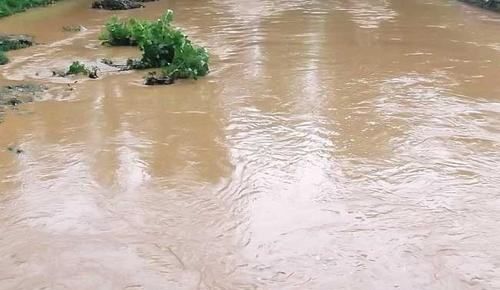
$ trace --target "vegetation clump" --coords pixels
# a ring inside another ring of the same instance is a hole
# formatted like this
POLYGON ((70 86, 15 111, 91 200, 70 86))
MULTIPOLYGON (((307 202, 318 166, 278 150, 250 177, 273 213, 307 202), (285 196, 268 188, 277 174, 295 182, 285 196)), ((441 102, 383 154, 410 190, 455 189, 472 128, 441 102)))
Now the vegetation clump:
POLYGON ((11 15, 15 13, 21 12, 27 9, 39 6, 45 6, 56 2, 58 0, 0 0, 0 17, 3 17, 11 15))
POLYGON ((53 76, 66 77, 72 75, 86 75, 90 78, 94 79, 98 78, 98 71, 99 71, 98 67, 92 66, 94 67, 89 68, 83 64, 78 61, 73 61, 72 63, 66 71, 60 71, 56 70, 52 71, 53 76))
POLYGON ((28 47, 34 44, 33 38, 29 36, 25 35, 16 35, 0 34, 0 65, 8 63, 8 59, 4 52, 6 51, 20 49, 28 47))
POLYGON ((88 74, 90 70, 83 64, 78 61, 74 61, 69 67, 68 71, 67 71, 66 75, 73 75, 84 74, 88 74))
POLYGON ((0 65, 2 65, 7 64, 9 60, 3 51, 0 50, 0 65))
POLYGON ((106 22, 105 27, 101 34, 99 38, 104 42, 102 43, 106 45, 117 46, 138 46, 138 39, 144 36, 144 31, 146 30, 146 26, 149 26, 150 22, 137 20, 133 18, 123 21, 121 21, 115 16, 106 22))
POLYGON ((0 34, 0 50, 2 51, 6 51, 20 49, 28 47, 33 45, 34 43, 33 39, 31 36, 25 35, 18 35, 0 34))
POLYGON ((156 21, 147 21, 134 19, 130 19, 121 21, 115 17, 110 19, 106 24, 105 28, 100 37, 106 45, 131 45, 138 46, 142 53, 141 60, 128 60, 127 65, 132 69, 161 68, 161 77, 174 79, 185 78, 190 78, 195 79, 208 74, 209 70, 208 64, 209 60, 209 55, 205 48, 195 45, 188 38, 186 34, 179 29, 171 25, 173 18, 173 12, 169 9, 161 18, 156 21))

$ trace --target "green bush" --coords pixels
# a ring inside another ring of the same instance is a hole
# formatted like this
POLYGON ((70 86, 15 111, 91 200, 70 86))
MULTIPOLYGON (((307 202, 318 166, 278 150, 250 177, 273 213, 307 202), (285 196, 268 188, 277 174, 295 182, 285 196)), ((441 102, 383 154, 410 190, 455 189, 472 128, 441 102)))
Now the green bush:
POLYGON ((136 46, 138 43, 138 39, 140 39, 144 36, 144 32, 147 28, 150 23, 146 21, 140 21, 132 18, 128 20, 124 21, 120 21, 115 15, 105 25, 105 30, 103 30, 99 38, 101 40, 106 44, 114 46, 136 46))
POLYGON ((4 51, 15 50, 29 47, 33 45, 33 41, 28 37, 21 36, 17 37, 13 37, 5 36, 0 35, 0 51, 4 51))
POLYGON ((67 71, 66 75, 72 75, 83 74, 87 74, 89 73, 89 69, 86 68, 86 66, 78 61, 74 61, 69 67, 68 71, 67 71))
POLYGON ((135 45, 131 38, 131 32, 128 23, 124 22, 120 22, 118 18, 114 15, 105 25, 105 29, 100 35, 99 39, 104 41, 105 44, 114 45, 116 46, 135 45))
POLYGON ((15 13, 25 11, 25 10, 30 8, 40 6, 44 6, 55 2, 58 0, 0 0, 0 17, 3 17, 8 16, 15 13))
POLYGON ((1 52, 0 50, 0 65, 4 65, 5 64, 9 62, 7 61, 9 61, 7 57, 2 50, 1 52))
POLYGON ((105 28, 100 37, 105 43, 112 45, 137 45, 142 52, 142 57, 140 61, 129 61, 129 65, 135 68, 162 68, 163 75, 175 78, 196 78, 201 76, 205 76, 209 71, 208 63, 209 61, 209 56, 206 49, 193 44, 183 32, 177 28, 171 25, 173 18, 173 12, 169 9, 161 18, 156 21, 147 21, 132 19, 121 21, 114 17, 107 22, 105 28))
POLYGON ((209 58, 207 51, 203 48, 194 46, 190 44, 189 40, 186 39, 186 43, 183 44, 176 47, 173 60, 171 64, 165 67, 164 67, 162 71, 163 75, 171 77, 175 79, 180 78, 191 78, 196 79, 197 77, 204 76, 208 74, 209 70, 208 64, 209 58))

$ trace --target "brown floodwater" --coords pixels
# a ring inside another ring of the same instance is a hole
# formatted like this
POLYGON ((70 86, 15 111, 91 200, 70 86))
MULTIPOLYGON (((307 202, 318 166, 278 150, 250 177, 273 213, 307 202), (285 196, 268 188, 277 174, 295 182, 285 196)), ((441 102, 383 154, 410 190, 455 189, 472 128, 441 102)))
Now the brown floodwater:
POLYGON ((52 7, 36 9, 0 20, 0 32, 35 34, 39 46, 8 53, 13 62, 0 68, 0 84, 27 82, 44 83, 49 89, 41 101, 7 110, 0 125, 0 289, 60 289, 83 290, 108 289, 216 289, 427 290, 500 290, 500 16, 453 0, 207 0, 161 0, 139 10, 116 12, 90 10, 88 0, 66 0, 52 7), (65 68, 73 59, 91 63, 105 57, 119 59, 139 55, 138 49, 101 47, 97 37, 104 21, 113 14, 154 18, 169 8, 176 12, 175 24, 186 30, 192 39, 210 49, 212 72, 205 78, 162 87, 142 86, 143 72, 105 73, 99 80, 69 80, 50 76, 53 68, 65 68), (86 29, 78 33, 62 31, 65 25, 83 25, 86 29), (7 150, 8 145, 25 151, 19 155, 7 150))

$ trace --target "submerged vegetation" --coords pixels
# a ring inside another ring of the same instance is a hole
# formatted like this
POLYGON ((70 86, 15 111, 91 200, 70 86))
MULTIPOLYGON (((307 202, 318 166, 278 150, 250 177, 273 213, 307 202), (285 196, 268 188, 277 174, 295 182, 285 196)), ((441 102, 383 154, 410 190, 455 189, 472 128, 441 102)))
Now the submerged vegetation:
POLYGON ((8 59, 4 52, 0 50, 0 65, 4 65, 4 64, 8 63, 9 60, 8 59))
POLYGON ((496 0, 458 0, 464 2, 481 7, 487 9, 498 12, 500 12, 500 1, 496 0))
POLYGON ((1 35, 0 33, 0 65, 6 64, 9 61, 6 55, 5 56, 5 51, 14 50, 28 47, 32 45, 33 45, 33 41, 32 37, 25 35, 1 35))
POLYGON ((138 46, 142 53, 141 60, 129 60, 128 64, 130 68, 138 69, 155 68, 161 68, 161 76, 167 78, 175 79, 184 78, 190 78, 195 79, 208 74, 209 70, 208 64, 209 56, 206 49, 192 43, 184 32, 171 25, 173 18, 173 12, 169 9, 161 18, 156 21, 138 20, 133 18, 125 20, 120 20, 115 17, 111 18, 106 24, 104 29, 100 37, 104 44, 115 46, 123 46, 127 45, 138 46))
POLYGON ((42 6, 43 6, 54 3, 58 0, 0 0, 0 17, 3 17, 11 15, 15 13, 21 12, 33 7, 42 6))

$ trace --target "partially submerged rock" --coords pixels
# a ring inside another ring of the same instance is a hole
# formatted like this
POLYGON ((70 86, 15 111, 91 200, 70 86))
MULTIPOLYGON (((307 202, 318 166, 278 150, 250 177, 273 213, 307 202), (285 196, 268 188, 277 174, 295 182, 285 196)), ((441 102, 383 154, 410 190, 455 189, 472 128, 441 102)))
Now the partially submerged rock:
POLYGON ((47 89, 41 85, 29 84, 21 84, 19 85, 11 85, 3 87, 0 87, 0 106, 16 106, 20 104, 25 103, 31 102, 35 99, 42 93, 47 89))
POLYGON ((0 34, 0 51, 5 51, 19 49, 28 47, 33 45, 34 44, 33 37, 32 37, 28 35, 18 35, 0 34))
POLYGON ((498 12, 500 12, 500 5, 499 1, 495 0, 459 0, 463 2, 464 2, 481 7, 487 9, 498 12))
POLYGON ((114 61, 110 59, 103 58, 100 62, 106 65, 117 69, 120 71, 125 71, 137 69, 145 69, 150 68, 144 64, 141 60, 132 59, 128 59, 125 61, 120 60, 116 61, 114 61))
POLYGON ((155 72, 150 72, 145 78, 145 85, 169 85, 174 83, 175 79, 169 76, 166 76, 160 75, 155 72))
POLYGON ((80 25, 70 25, 66 26, 63 26, 63 31, 68 32, 78 32, 87 30, 84 26, 80 25))
POLYGON ((56 69, 52 70, 52 76, 57 77, 66 77, 67 75, 67 71, 59 69, 56 69))
MULTIPOLYGON (((134 9, 143 7, 144 6, 137 1, 131 0, 97 0, 92 3, 92 8, 98 9, 113 10, 121 10, 134 9)), ((144 2, 146 1, 142 1, 140 2, 144 2)))
POLYGON ((52 76, 61 77, 67 77, 71 75, 86 75, 90 78, 92 79, 96 79, 100 76, 98 74, 100 71, 99 67, 95 66, 88 67, 78 61, 75 61, 70 65, 68 70, 62 70, 58 69, 52 70, 52 76))
POLYGON ((92 68, 88 70, 88 77, 92 79, 97 79, 99 77, 98 74, 99 68, 95 66, 92 66, 94 67, 90 67, 92 68))
POLYGON ((17 153, 15 154, 20 154, 24 153, 24 150, 18 147, 12 146, 8 146, 7 149, 10 152, 17 153))

